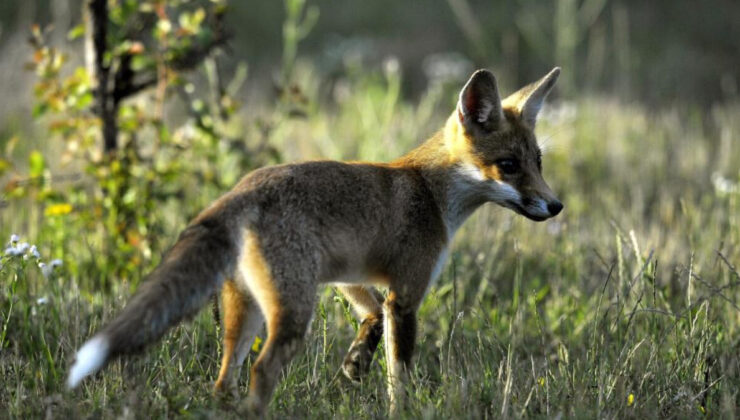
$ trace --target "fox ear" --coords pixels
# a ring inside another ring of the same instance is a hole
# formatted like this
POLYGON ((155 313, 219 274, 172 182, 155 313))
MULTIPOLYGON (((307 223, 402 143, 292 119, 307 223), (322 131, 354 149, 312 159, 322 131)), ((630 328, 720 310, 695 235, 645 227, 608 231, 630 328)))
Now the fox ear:
POLYGON ((558 78, 560 71, 560 67, 556 67, 545 76, 538 81, 526 86, 505 99, 502 104, 503 108, 514 110, 520 117, 523 122, 530 127, 534 128, 538 114, 546 97, 553 87, 558 78))
POLYGON ((481 129, 485 131, 494 131, 499 127, 504 118, 502 109, 501 100, 498 91, 496 80, 493 74, 487 70, 477 70, 472 76, 460 92, 457 109, 460 122, 466 130, 477 129, 481 129))

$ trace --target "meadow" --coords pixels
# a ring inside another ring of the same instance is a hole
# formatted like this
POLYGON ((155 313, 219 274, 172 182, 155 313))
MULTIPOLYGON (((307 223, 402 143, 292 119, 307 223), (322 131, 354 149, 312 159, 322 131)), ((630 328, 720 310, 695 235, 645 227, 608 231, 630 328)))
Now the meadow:
MULTIPOLYGON (((421 306, 417 353, 402 418, 661 418, 737 417, 740 404, 740 274, 740 149, 740 105, 732 103, 707 109, 676 106, 657 108, 595 96, 547 103, 536 129, 545 150, 544 175, 566 206, 562 215, 539 224, 489 204, 477 212, 458 232, 447 266, 421 306)), ((48 201, 41 186, 27 185, 28 195, 10 200, 0 211, 0 237, 9 250, 0 259, 0 404, 4 417, 139 418, 237 418, 235 401, 213 399, 211 389, 219 364, 221 330, 211 310, 205 309, 191 322, 178 326, 140 356, 117 360, 73 392, 64 389, 64 379, 75 349, 118 311, 190 217, 239 178, 242 152, 220 145, 218 160, 185 155, 182 165, 195 165, 221 179, 177 177, 151 180, 155 189, 185 188, 190 193, 169 195, 142 211, 142 226, 157 225, 148 242, 128 236, 118 248, 111 246, 105 229, 84 211, 89 205, 81 192, 67 194, 65 203, 48 201), (20 242, 35 244, 38 257, 20 242)), ((257 163, 323 158, 383 161, 403 154, 438 129, 454 105, 456 84, 432 84, 416 101, 398 95, 404 77, 393 65, 366 70, 335 85, 329 100, 312 103, 301 117, 280 119, 271 129, 267 143, 282 154, 257 163)), ((305 348, 286 370, 270 406, 270 418, 385 418, 387 411, 382 343, 368 379, 354 386, 337 372, 357 326, 346 301, 329 286, 323 291, 305 348)), ((27 166, 49 180, 60 147, 42 141, 27 166)), ((308 65, 298 72, 310 98, 323 84, 308 65)), ((251 115, 275 112, 268 105, 236 114, 244 127, 258 126, 251 115)), ((243 396, 248 382, 248 361, 239 381, 243 396)), ((258 131, 245 130, 245 143, 257 143, 258 131)), ((78 190, 90 191, 84 174, 74 182, 78 190)), ((53 189, 66 191, 73 187, 60 181, 53 189)))

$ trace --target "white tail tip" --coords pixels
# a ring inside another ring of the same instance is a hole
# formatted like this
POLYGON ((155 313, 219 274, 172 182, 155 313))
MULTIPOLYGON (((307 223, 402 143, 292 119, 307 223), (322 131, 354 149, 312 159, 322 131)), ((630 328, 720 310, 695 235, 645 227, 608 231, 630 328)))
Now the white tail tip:
POLYGON ((94 337, 85 343, 77 352, 75 361, 70 371, 67 381, 67 388, 72 389, 78 386, 81 380, 100 369, 106 361, 109 353, 109 344, 107 338, 99 335, 94 337))

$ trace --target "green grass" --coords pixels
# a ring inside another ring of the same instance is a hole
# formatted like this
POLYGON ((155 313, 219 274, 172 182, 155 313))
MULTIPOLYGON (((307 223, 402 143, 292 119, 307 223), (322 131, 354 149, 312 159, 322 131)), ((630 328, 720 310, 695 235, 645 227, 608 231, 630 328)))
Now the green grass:
MULTIPOLYGON (((565 211, 554 220, 537 224, 489 204, 477 212, 458 233, 448 265, 421 307, 417 350, 403 418, 575 417, 579 418, 738 417, 740 378, 740 277, 736 268, 740 260, 740 166, 738 105, 723 105, 708 111, 676 108, 654 109, 593 98, 550 107, 542 116, 537 132, 548 149, 544 157, 545 177, 565 204, 565 211)), ((122 280, 83 261, 108 259, 100 247, 100 230, 75 221, 75 213, 45 219, 40 204, 14 200, 0 215, 2 241, 14 232, 38 244, 44 261, 61 257, 66 264, 47 280, 30 260, 3 258, 0 273, 0 406, 9 417, 154 417, 237 418, 233 401, 220 402, 210 396, 220 359, 220 332, 209 310, 203 310, 192 323, 181 325, 142 355, 115 361, 72 393, 62 386, 74 350, 122 307, 140 276, 122 280)), ((397 95, 394 78, 366 77, 354 81, 349 95, 328 105, 313 108, 306 119, 281 122, 273 134, 272 144, 283 149, 287 159, 323 157, 336 158, 385 159, 397 156, 441 126, 455 94, 434 87, 416 103, 404 103, 397 95)), ((270 406, 270 418, 386 417, 387 409, 382 345, 367 381, 356 387, 336 374, 355 331, 345 303, 331 288, 325 289, 304 349, 285 371, 270 406)), ((172 209, 189 203, 165 202, 152 217, 170 217, 168 236, 160 241, 169 244, 186 221, 172 209)), ((140 263, 144 272, 157 262, 161 248, 140 263)), ((249 374, 245 367, 239 386, 245 395, 249 374)))

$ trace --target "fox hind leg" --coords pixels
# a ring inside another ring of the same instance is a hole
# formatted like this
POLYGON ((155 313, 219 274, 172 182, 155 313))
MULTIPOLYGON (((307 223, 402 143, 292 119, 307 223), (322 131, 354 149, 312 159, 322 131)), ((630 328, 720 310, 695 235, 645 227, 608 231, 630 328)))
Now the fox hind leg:
POLYGON ((383 297, 376 289, 360 285, 342 285, 337 287, 345 297, 349 300, 361 319, 361 324, 356 337, 352 343, 342 364, 342 370, 345 376, 354 382, 359 382, 369 371, 373 357, 383 333, 383 310, 381 304, 383 297))
POLYGON ((224 340, 222 361, 219 376, 214 386, 214 392, 220 393, 230 392, 235 398, 237 394, 237 380, 243 363, 250 349, 256 335, 263 324, 264 320, 259 307, 251 296, 242 290, 232 281, 226 281, 221 292, 222 307, 224 315, 223 319, 224 325, 224 340))
MULTIPOLYGON (((268 332, 268 337, 257 360, 252 366, 247 407, 248 413, 257 417, 261 415, 269 402, 282 370, 292 359, 301 348, 312 317, 313 303, 313 298, 309 304, 296 304, 296 302, 279 301, 271 310, 265 312, 268 332)), ((316 291, 312 289, 305 292, 312 296, 316 291)))
POLYGON ((315 265, 310 262, 310 257, 302 259, 282 247, 270 248, 272 252, 272 261, 292 261, 292 264, 268 264, 256 235, 246 232, 243 251, 244 256, 241 263, 240 269, 251 294, 259 306, 267 324, 267 338, 258 358, 252 366, 250 378, 249 393, 246 402, 246 411, 250 418, 260 418, 269 402, 282 370, 301 348, 312 317, 316 293, 316 277, 311 270, 315 265), (280 255, 287 251, 289 255, 280 255))

